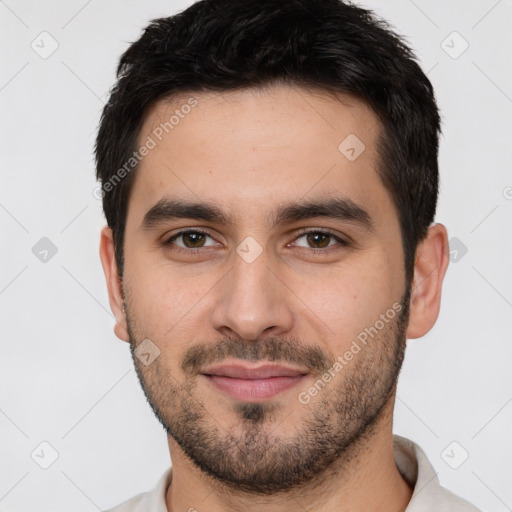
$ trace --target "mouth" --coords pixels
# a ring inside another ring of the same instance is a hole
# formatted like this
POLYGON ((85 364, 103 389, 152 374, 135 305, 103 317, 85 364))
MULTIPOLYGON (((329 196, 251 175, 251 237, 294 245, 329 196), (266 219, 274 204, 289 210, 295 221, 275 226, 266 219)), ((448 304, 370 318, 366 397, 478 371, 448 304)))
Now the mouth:
POLYGON ((201 373, 213 387, 234 399, 246 401, 258 401, 271 398, 293 387, 303 380, 307 374, 306 370, 277 365, 266 364, 257 366, 253 366, 237 364, 226 364, 208 368, 201 373))

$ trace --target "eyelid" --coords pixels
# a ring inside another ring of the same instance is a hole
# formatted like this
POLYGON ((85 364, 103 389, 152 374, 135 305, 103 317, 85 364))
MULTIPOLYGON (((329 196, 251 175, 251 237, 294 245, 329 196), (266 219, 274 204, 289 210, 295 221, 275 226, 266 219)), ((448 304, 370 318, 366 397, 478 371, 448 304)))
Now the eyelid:
MULTIPOLYGON (((171 245, 171 242, 183 235, 190 233, 195 233, 208 236, 216 241, 213 235, 209 231, 204 228, 184 228, 169 236, 165 237, 163 242, 162 242, 164 246, 171 245)), ((174 250, 180 250, 189 252, 193 252, 204 248, 205 247, 193 248, 189 248, 185 249, 180 247, 174 250)))
MULTIPOLYGON (((341 243, 347 246, 351 242, 350 237, 341 234, 336 231, 332 230, 328 228, 322 228, 306 227, 308 228, 303 228, 296 234, 295 239, 305 234, 312 233, 321 233, 325 234, 330 235, 341 243)), ((311 248, 311 250, 316 250, 312 248, 311 248)))
MULTIPOLYGON (((351 242, 350 237, 345 235, 341 235, 335 231, 328 228, 323 228, 307 227, 299 230, 291 243, 295 242, 296 240, 306 234, 313 233, 321 233, 332 236, 338 243, 337 245, 331 246, 324 248, 309 248, 296 246, 298 250, 317 253, 325 253, 327 254, 334 250, 340 249, 349 246, 351 242)), ((206 235, 215 240, 214 236, 205 228, 184 228, 166 238, 163 243, 164 246, 171 246, 173 241, 183 235, 190 233, 194 233, 206 235)), ((177 246, 172 249, 173 251, 191 253, 195 253, 213 246, 193 248, 184 248, 177 246)))

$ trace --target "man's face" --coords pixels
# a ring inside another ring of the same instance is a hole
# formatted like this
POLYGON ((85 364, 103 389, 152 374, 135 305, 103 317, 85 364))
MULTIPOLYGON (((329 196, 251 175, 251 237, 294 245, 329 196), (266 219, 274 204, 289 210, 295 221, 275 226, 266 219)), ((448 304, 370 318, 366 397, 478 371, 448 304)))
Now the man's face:
POLYGON ((171 450, 181 450, 208 474, 237 489, 265 493, 288 489, 312 479, 356 445, 357 440, 371 435, 379 417, 392 406, 394 386, 403 356, 408 307, 400 231, 396 210, 376 171, 379 160, 376 149, 380 126, 374 113, 359 101, 343 96, 342 101, 300 88, 276 86, 269 90, 193 94, 198 105, 185 109, 188 97, 168 103, 160 102, 148 114, 139 137, 139 147, 152 138, 156 144, 141 161, 130 196, 125 234, 123 290, 132 352, 143 340, 159 356, 148 365, 133 355, 139 377, 151 405, 170 436, 171 450), (253 381, 206 376, 213 365, 232 363, 251 368, 279 364, 298 370, 300 376, 273 378, 278 390, 268 391, 269 380, 253 381), (161 200, 212 206, 226 218, 213 218, 194 208, 185 217, 167 217, 165 208, 143 218, 161 200), (287 206, 321 203, 339 199, 338 216, 320 216, 320 210, 287 210, 288 215, 278 215, 287 206), (168 134, 157 129, 177 111, 181 114, 168 134))

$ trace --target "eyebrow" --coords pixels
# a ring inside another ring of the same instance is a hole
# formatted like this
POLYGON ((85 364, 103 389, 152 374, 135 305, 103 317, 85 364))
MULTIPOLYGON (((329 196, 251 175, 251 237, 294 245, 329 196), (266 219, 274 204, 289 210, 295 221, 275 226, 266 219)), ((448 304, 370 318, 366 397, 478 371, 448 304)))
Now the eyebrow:
MULTIPOLYGON (((320 217, 350 222, 358 225, 365 230, 371 233, 375 232, 375 225, 368 211, 350 199, 345 197, 293 202, 282 205, 277 208, 269 218, 269 223, 272 227, 293 222, 320 217)), ((149 230, 165 222, 180 219, 192 219, 221 224, 231 227, 236 224, 234 218, 225 212, 217 204, 202 202, 191 202, 176 198, 175 199, 165 196, 158 201, 144 216, 138 229, 149 230)))

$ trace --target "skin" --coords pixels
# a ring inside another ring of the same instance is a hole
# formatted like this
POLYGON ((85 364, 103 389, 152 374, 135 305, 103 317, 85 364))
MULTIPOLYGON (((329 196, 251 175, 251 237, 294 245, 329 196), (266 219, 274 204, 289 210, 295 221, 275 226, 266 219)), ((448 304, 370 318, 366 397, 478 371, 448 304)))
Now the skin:
MULTIPOLYGON (((160 351, 159 357, 147 367, 134 357, 139 378, 154 410, 166 428, 173 470, 166 496, 167 510, 254 511, 316 510, 326 512, 379 510, 397 512, 405 509, 413 491, 395 467, 392 445, 392 416, 397 378, 406 338, 419 338, 430 330, 438 317, 442 284, 448 263, 448 236, 443 224, 433 224, 417 249, 411 293, 407 300, 403 255, 397 211, 376 170, 379 159, 376 149, 381 126, 372 110, 354 98, 276 84, 267 88, 230 92, 193 94, 199 103, 140 163, 129 199, 125 238, 125 267, 122 282, 118 277, 111 230, 106 226, 101 233, 100 254, 106 278, 111 308, 116 317, 115 334, 134 348, 147 337, 160 351), (297 385, 268 400, 253 403, 239 402, 219 391, 197 373, 210 362, 253 359, 307 367, 308 375, 297 385), (281 203, 332 197, 347 197, 367 210, 375 226, 373 233, 350 221, 317 217, 272 227, 268 218, 281 203), (213 202, 236 219, 232 226, 193 219, 168 220, 149 229, 139 227, 146 212, 165 195, 196 201, 213 202), (358 335, 404 298, 403 316, 397 315, 306 405, 297 400, 299 392, 308 390, 340 354, 344 355, 358 335), (210 235, 195 245, 201 249, 196 255, 171 249, 193 247, 194 239, 180 237, 170 246, 163 243, 182 228, 194 228, 210 235), (346 247, 328 237, 326 254, 312 253, 325 243, 298 233, 303 227, 311 231, 328 229, 351 242, 346 247), (349 134, 356 134, 367 149, 351 162, 337 148, 349 134), (260 244, 262 253, 249 264, 235 250, 250 235, 260 244), (195 363, 188 358, 194 349, 204 358, 195 363)), ((157 103, 148 114, 138 137, 141 143, 191 95, 157 103)))

